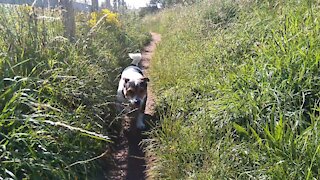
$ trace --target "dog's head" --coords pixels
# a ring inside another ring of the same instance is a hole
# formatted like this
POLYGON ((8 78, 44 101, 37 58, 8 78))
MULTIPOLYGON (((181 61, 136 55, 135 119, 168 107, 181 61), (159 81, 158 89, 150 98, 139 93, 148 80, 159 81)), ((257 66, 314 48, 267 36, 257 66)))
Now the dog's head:
POLYGON ((143 78, 132 80, 128 78, 124 78, 124 85, 123 92, 124 96, 129 102, 131 107, 138 108, 143 102, 146 97, 147 93, 147 84, 149 81, 149 79, 145 77, 141 77, 143 78))

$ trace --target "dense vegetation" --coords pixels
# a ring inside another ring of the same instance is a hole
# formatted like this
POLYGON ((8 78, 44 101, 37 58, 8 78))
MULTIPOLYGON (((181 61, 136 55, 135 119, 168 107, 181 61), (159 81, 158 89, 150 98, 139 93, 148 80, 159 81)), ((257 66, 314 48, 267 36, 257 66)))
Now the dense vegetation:
POLYGON ((320 55, 320 10, 319 1, 298 1, 294 0, 282 1, 241 1, 228 0, 199 3, 186 7, 178 6, 165 10, 154 16, 145 17, 144 23, 146 27, 162 34, 162 42, 158 47, 151 66, 151 81, 158 97, 158 110, 161 115, 159 128, 152 131, 147 153, 156 159, 149 170, 149 175, 157 179, 314 179, 320 179, 319 129, 320 77, 319 63, 320 55))
POLYGON ((111 138, 116 132, 119 122, 112 107, 118 75, 122 67, 128 63, 127 53, 138 50, 148 41, 149 35, 140 33, 133 25, 121 23, 117 14, 106 11, 90 14, 76 14, 77 30, 76 42, 72 43, 67 39, 63 37, 64 28, 62 22, 62 16, 60 10, 41 10, 26 6, 6 6, 0 8, 0 112, 0 178, 23 179, 82 179, 97 176, 102 173, 103 163, 99 159, 111 144, 111 138))

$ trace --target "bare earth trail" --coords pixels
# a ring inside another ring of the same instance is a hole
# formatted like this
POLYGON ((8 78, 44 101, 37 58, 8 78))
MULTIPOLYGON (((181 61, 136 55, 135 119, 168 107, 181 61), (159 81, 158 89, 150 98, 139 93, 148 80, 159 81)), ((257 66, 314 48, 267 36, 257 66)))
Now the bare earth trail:
MULTIPOLYGON (((112 154, 113 162, 113 166, 109 175, 108 178, 114 180, 142 180, 147 179, 145 172, 146 168, 147 160, 140 144, 143 138, 141 131, 136 128, 134 120, 130 116, 126 116, 123 120, 122 124, 123 128, 120 133, 120 135, 116 143, 116 148, 112 154)), ((140 64, 144 72, 145 76, 149 77, 148 76, 148 70, 152 56, 155 50, 156 46, 161 40, 161 35, 155 33, 151 33, 152 39, 150 43, 143 49, 142 54, 142 60, 140 64)), ((154 116, 155 110, 155 97, 152 92, 149 86, 148 89, 148 94, 145 112, 146 116, 146 120, 152 120, 154 116)))

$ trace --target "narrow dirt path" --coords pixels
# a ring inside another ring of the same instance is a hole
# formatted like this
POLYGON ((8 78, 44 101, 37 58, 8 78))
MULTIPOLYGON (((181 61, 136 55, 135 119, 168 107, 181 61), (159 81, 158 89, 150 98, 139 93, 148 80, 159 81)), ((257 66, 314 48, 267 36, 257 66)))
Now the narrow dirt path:
MULTIPOLYGON (((124 118, 122 125, 123 129, 121 130, 120 135, 116 142, 116 147, 112 153, 113 161, 113 166, 108 178, 114 180, 142 180, 147 179, 145 172, 146 170, 146 163, 147 161, 143 149, 140 144, 143 138, 143 136, 140 131, 141 130, 136 129, 134 119, 128 115, 128 116, 124 118)), ((151 33, 152 37, 152 41, 143 49, 142 53, 142 57, 141 66, 145 74, 148 78, 148 67, 149 69, 151 59, 157 44, 161 41, 161 36, 156 33, 151 33)), ((148 88, 148 94, 145 112, 147 121, 154 119, 155 103, 155 97, 149 86, 148 88)))

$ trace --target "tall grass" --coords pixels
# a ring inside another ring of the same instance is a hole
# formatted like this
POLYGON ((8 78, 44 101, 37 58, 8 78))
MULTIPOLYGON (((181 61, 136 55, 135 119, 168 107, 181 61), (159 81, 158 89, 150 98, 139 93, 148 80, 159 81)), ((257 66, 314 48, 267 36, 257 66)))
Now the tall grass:
POLYGON ((162 115, 160 127, 151 132, 152 139, 147 150, 149 155, 155 157, 156 161, 148 173, 156 179, 313 179, 319 178, 319 121, 319 57, 319 2, 307 1, 230 1, 207 2, 193 5, 189 7, 177 7, 163 11, 156 16, 146 18, 144 22, 146 27, 162 34, 162 43, 158 46, 151 68, 152 82, 159 96, 158 103, 159 111, 162 115))
POLYGON ((129 52, 138 50, 141 44, 149 39, 147 35, 133 35, 125 32, 125 27, 115 26, 104 21, 91 28, 88 22, 91 17, 87 14, 77 14, 77 42, 71 44, 64 36, 60 10, 47 10, 37 9, 27 6, 1 6, 0 11, 0 112, 0 178, 23 179, 91 179, 103 175, 105 161, 103 157, 107 157, 109 147, 112 143, 112 138, 116 134, 119 123, 113 110, 112 102, 114 102, 115 82, 123 64, 129 60, 124 56, 129 52))

